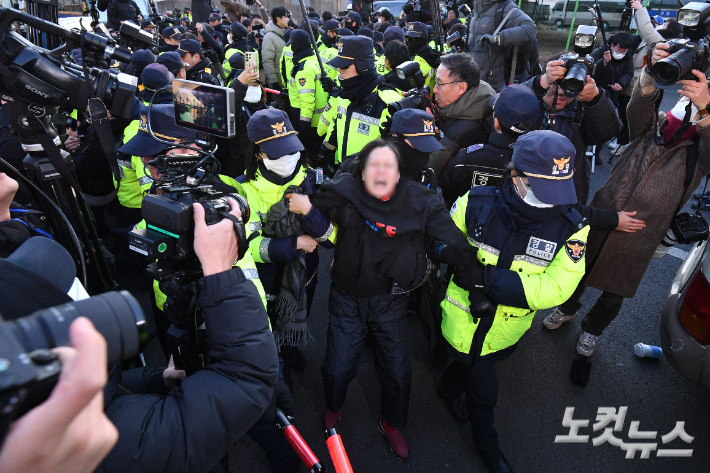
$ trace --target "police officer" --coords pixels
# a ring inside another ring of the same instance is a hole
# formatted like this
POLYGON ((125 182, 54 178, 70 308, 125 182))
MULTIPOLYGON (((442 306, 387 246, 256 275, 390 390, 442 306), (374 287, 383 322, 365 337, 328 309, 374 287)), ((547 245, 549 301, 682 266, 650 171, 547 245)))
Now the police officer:
POLYGON ((324 90, 319 77, 321 72, 317 58, 314 53, 308 33, 302 30, 296 30, 291 35, 291 43, 293 51, 293 67, 289 73, 293 79, 289 86, 289 97, 293 118, 292 122, 297 124, 300 139, 310 156, 317 156, 322 140, 318 139, 317 126, 320 120, 320 116, 326 107, 328 95, 324 90))
POLYGON ((211 13, 209 17, 209 23, 213 28, 217 37, 222 45, 226 45, 228 42, 227 38, 228 32, 224 27, 220 13, 211 13))
POLYGON ((211 62, 203 56, 203 51, 199 42, 193 39, 185 39, 180 41, 179 46, 177 50, 180 54, 183 62, 189 65, 187 72, 187 80, 195 81, 219 86, 220 84, 217 78, 213 75, 210 66, 211 62))
POLYGON ((401 173, 402 177, 418 182, 428 188, 434 189, 439 185, 436 175, 432 169, 428 167, 430 153, 443 148, 437 139, 434 118, 426 112, 418 109, 404 109, 396 112, 392 117, 389 141, 398 145, 403 160, 404 168, 401 173))
POLYGON ((425 79, 425 84, 429 86, 432 92, 436 83, 436 70, 440 63, 440 54, 432 49, 428 43, 428 29, 425 24, 417 21, 410 23, 410 28, 405 34, 406 42, 413 61, 419 63, 421 71, 425 79))
POLYGON ((177 51, 168 51, 170 52, 161 53, 157 58, 156 62, 163 65, 173 74, 174 78, 181 79, 185 79, 186 77, 185 64, 184 64, 180 55, 177 51))
POLYGON ((339 165, 346 157, 361 150, 367 143, 381 137, 383 127, 390 116, 387 105, 400 100, 401 96, 397 91, 384 84, 382 76, 378 75, 375 69, 372 39, 360 36, 342 37, 337 56, 327 64, 339 69, 339 77, 341 88, 339 95, 328 104, 336 111, 328 127, 321 151, 323 159, 320 164, 325 170, 327 175, 332 176, 339 165))
POLYGON ((164 43, 160 49, 160 53, 172 51, 176 51, 179 45, 179 39, 182 33, 178 27, 174 26, 170 26, 163 29, 161 33, 164 43))
MULTIPOLYGON (((389 43, 395 40, 405 43, 405 39, 403 30, 397 26, 390 26, 385 30, 384 35, 383 45, 385 49, 389 43)), ((378 74, 383 75, 387 75, 389 71, 386 67, 384 49, 383 50, 383 54, 376 58, 376 67, 378 74)))
POLYGON ((246 51, 250 51, 247 45, 248 30, 245 26, 238 22, 233 22, 230 27, 232 35, 232 41, 225 50, 224 55, 225 59, 223 63, 224 70, 228 73, 232 70, 229 59, 234 53, 240 53, 244 56, 246 51))
POLYGON ((337 44, 337 33, 340 26, 338 21, 330 19, 326 22, 323 29, 325 33, 321 35, 320 40, 325 47, 319 50, 322 61, 327 74, 333 80, 337 79, 338 74, 338 70, 328 65, 327 62, 334 58, 338 54, 337 44))
POLYGON ((475 144, 461 150, 448 164, 439 177, 439 183, 446 201, 449 206, 473 187, 480 186, 500 186, 504 172, 511 158, 516 140, 522 135, 534 129, 539 129, 542 119, 538 98, 528 87, 515 83, 492 97, 490 103, 493 108, 493 123, 494 131, 490 136, 487 144, 475 144))
POLYGON ((445 371, 437 392, 448 405, 465 391, 474 441, 492 472, 511 472, 511 468, 500 450, 493 421, 498 389, 494 362, 507 357, 514 351, 520 338, 530 327, 536 311, 553 307, 569 298, 584 274, 586 241, 589 229, 581 215, 572 208, 577 200, 572 177, 576 149, 566 137, 548 130, 531 132, 518 138, 512 157, 512 166, 500 188, 486 186, 476 187, 456 201, 450 212, 454 222, 477 250, 478 265, 464 270, 455 269, 442 304, 442 332, 449 344, 454 360, 445 371))

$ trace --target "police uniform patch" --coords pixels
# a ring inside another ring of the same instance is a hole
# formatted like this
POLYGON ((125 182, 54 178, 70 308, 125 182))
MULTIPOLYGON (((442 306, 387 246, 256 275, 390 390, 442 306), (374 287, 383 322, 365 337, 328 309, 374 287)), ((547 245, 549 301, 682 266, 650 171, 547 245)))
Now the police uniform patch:
POLYGON ((467 153, 471 153, 481 149, 484 147, 484 144, 475 144, 467 147, 467 153))
POLYGON ((455 213, 457 209, 457 201, 455 201, 452 206, 450 212, 450 216, 453 216, 455 213))
POLYGON ((552 170, 552 175, 569 174, 569 164, 571 157, 566 158, 553 159, 554 163, 555 163, 552 170))
POLYGON ((370 125, 366 123, 362 122, 359 122, 357 132, 364 135, 369 136, 370 132, 370 125))
POLYGON ((534 237, 531 237, 526 250, 526 254, 543 260, 552 261, 555 255, 555 251, 557 246, 557 243, 534 237))
POLYGON ((586 248, 586 243, 579 240, 570 240, 566 242, 565 248, 567 253, 570 258, 574 263, 578 263, 584 256, 586 248))
POLYGON ((300 78, 298 79, 300 86, 304 87, 306 83, 306 79, 304 78, 300 78))

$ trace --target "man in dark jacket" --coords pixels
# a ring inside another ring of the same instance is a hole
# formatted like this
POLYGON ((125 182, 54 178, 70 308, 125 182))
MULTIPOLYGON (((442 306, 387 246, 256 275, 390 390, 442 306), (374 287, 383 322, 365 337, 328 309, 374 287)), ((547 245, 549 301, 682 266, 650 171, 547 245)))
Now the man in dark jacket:
POLYGON ((561 54, 553 56, 547 64, 545 73, 530 79, 526 83, 540 99, 545 113, 543 123, 545 127, 566 136, 574 144, 576 151, 574 176, 573 176, 578 202, 583 205, 587 202, 591 177, 589 163, 586 157, 586 150, 588 145, 601 145, 620 133, 621 126, 616 109, 607 92, 598 87, 591 77, 587 76, 585 87, 577 97, 567 97, 560 86, 555 85, 556 80, 563 79, 567 71, 559 59, 561 54))
POLYGON ((620 32, 609 38, 610 49, 606 50, 603 46, 594 50, 591 55, 595 62, 595 68, 593 78, 599 85, 602 88, 608 92, 613 104, 618 105, 619 92, 626 87, 634 76, 633 55, 633 51, 630 51, 634 44, 634 38, 629 32, 620 32))
POLYGON ((403 92, 408 91, 414 87, 409 79, 402 79, 397 75, 396 68, 402 63, 410 60, 410 55, 406 44, 397 40, 392 40, 387 45, 384 52, 384 65, 387 72, 384 76, 385 83, 403 92))
POLYGON ((98 10, 107 12, 108 23, 107 23, 108 27, 115 30, 119 30, 121 23, 125 21, 131 21, 135 22, 138 14, 143 14, 137 4, 132 0, 98 0, 97 5, 98 10))
MULTIPOLYGON (((144 368, 124 373, 122 384, 134 394, 115 397, 106 408, 106 413, 119 430, 119 442, 96 471, 101 472, 208 471, 218 465, 228 450, 265 412, 272 397, 277 380, 279 367, 274 339, 269 329, 268 318, 257 289, 233 263, 238 257, 238 245, 232 222, 226 219, 216 225, 206 226, 204 209, 197 203, 194 207, 195 231, 195 250, 201 262, 204 275, 197 284, 199 295, 198 304, 203 308, 211 361, 201 370, 188 377, 171 367, 161 372, 144 368)), ((233 214, 237 219, 241 216, 235 201, 229 199, 233 214)))
POLYGON ((179 52, 184 62, 190 65, 187 74, 187 80, 190 80, 219 86, 220 84, 210 67, 211 61, 203 55, 203 49, 198 41, 191 39, 181 40, 177 51, 179 52))
POLYGON ((433 91, 436 96, 436 102, 439 107, 440 129, 444 136, 441 141, 445 149, 431 154, 429 166, 439 175, 451 159, 462 149, 475 144, 487 142, 490 126, 488 118, 491 112, 489 100, 496 93, 489 84, 480 80, 480 70, 469 54, 462 53, 443 55, 436 77, 436 85, 433 91))
POLYGON ((524 85, 515 84, 505 88, 491 99, 493 110, 493 131, 487 144, 475 144, 461 150, 449 163, 440 175, 439 184, 446 202, 449 207, 461 196, 467 193, 471 188, 479 186, 500 186, 507 166, 512 156, 514 144, 520 136, 539 127, 542 117, 538 99, 530 89, 524 85))

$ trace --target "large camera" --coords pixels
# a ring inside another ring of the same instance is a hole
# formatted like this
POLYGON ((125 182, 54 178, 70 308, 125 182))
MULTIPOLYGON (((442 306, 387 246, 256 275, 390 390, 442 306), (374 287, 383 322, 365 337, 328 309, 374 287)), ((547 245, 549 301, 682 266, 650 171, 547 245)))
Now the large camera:
POLYGON ((650 69, 655 88, 665 89, 681 80, 698 80, 692 73, 692 68, 705 72, 710 64, 710 44, 708 40, 708 25, 710 25, 710 4, 695 2, 691 2, 682 7, 678 12, 678 21, 683 27, 683 38, 667 41, 669 56, 655 63, 650 69))
POLYGON ((199 203, 205 210, 205 218, 208 225, 216 224, 226 217, 233 222, 238 241, 240 260, 248 249, 244 222, 248 221, 250 212, 246 199, 239 195, 225 192, 211 184, 214 178, 218 179, 219 163, 212 153, 204 157, 198 154, 182 155, 162 155, 147 164, 156 168, 159 177, 156 181, 161 194, 145 196, 142 203, 142 215, 146 223, 146 228, 134 230, 128 234, 129 248, 148 257, 151 262, 147 269, 147 275, 158 282, 159 287, 166 297, 163 310, 171 325, 168 331, 168 337, 176 368, 185 370, 188 375, 201 369, 205 362, 208 349, 203 327, 204 317, 201 310, 197 305, 197 281, 202 275, 200 263, 194 251, 194 228, 193 203, 199 203), (230 214, 229 196, 236 200, 242 213, 241 222, 230 214))
POLYGON ((438 117, 438 108, 432 100, 429 86, 425 85, 425 80, 421 72, 419 63, 415 61, 406 61, 396 67, 396 73, 400 79, 408 79, 416 87, 405 93, 403 98, 399 101, 388 104, 392 115, 397 111, 408 108, 413 108, 423 110, 430 109, 436 118, 438 117))
POLYGON ((147 339, 147 330, 143 313, 137 300, 127 292, 110 292, 83 300, 41 310, 20 319, 0 321, 0 446, 11 422, 46 400, 57 382, 61 369, 58 357, 51 349, 60 346, 70 346, 69 327, 77 317, 88 317, 106 340, 109 366, 136 356, 147 339))
POLYGON ((449 53, 462 53, 467 51, 467 47, 466 40, 459 32, 454 32, 446 38, 446 42, 450 49, 449 53))
POLYGON ((593 74, 594 66, 594 62, 590 55, 582 56, 577 53, 566 53, 559 59, 565 62, 563 66, 568 70, 565 76, 554 83, 561 86, 566 96, 571 97, 576 97, 583 89, 586 83, 586 76, 593 74))
POLYGON ((154 36, 143 30, 138 26, 131 22, 123 22, 119 30, 119 42, 120 46, 134 52, 141 49, 148 49, 157 54, 157 48, 154 44, 154 36))

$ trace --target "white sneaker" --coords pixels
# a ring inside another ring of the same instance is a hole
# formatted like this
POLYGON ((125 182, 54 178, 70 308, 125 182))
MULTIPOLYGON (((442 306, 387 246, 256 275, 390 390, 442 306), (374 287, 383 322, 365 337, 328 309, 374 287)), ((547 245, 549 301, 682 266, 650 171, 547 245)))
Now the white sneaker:
POLYGON ((581 355, 588 357, 592 355, 595 349, 596 342, 598 337, 590 334, 586 332, 582 331, 580 335, 578 343, 576 348, 576 352, 581 355))
POLYGON ((564 314, 558 307, 555 307, 550 314, 547 315, 543 321, 544 326, 549 329, 556 329, 560 327, 563 323, 576 317, 577 317, 578 313, 571 315, 564 314))
POLYGON ((607 146, 609 149, 613 149, 617 147, 618 146, 616 137, 607 144, 607 146))

